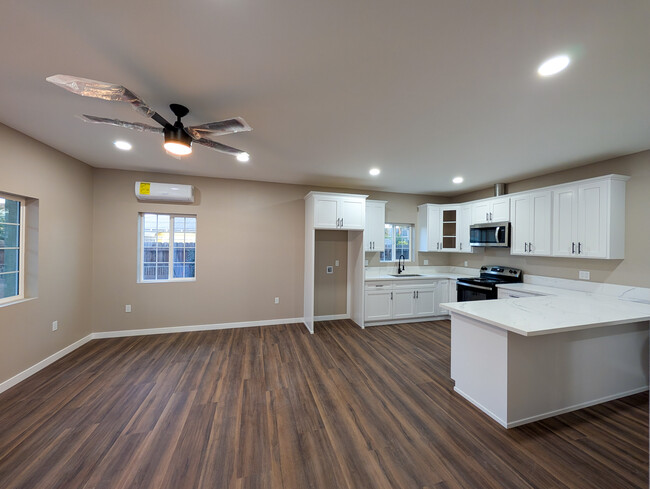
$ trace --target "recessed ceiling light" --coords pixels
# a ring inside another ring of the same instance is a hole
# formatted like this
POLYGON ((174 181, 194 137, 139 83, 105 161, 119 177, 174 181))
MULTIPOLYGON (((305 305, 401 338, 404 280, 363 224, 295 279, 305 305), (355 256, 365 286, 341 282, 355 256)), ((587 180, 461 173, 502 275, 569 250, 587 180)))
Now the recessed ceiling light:
POLYGON ((116 140, 114 143, 115 147, 116 147, 121 150, 127 151, 132 149, 132 145, 128 142, 121 140, 116 140))
POLYGON ((247 162, 250 160, 250 156, 248 153, 244 152, 240 153, 236 156, 236 157, 238 161, 243 162, 247 162))
POLYGON ((376 168, 374 168, 369 171, 369 173, 370 175, 375 176, 379 175, 381 173, 380 169, 376 168))
POLYGON ((570 63, 570 58, 565 55, 559 55, 561 56, 556 56, 547 60, 539 66, 538 70, 538 74, 541 76, 546 77, 554 75, 564 70, 570 63))
POLYGON ((459 176, 452 178, 452 182, 455 184, 459 184, 463 182, 464 180, 464 178, 460 176, 459 176))

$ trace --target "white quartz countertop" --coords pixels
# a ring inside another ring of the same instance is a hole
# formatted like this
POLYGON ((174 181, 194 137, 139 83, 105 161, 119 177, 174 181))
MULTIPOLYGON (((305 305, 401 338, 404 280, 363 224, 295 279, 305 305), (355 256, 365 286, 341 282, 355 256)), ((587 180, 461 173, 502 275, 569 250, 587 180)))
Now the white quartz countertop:
MULTIPOLYGON (((650 320, 650 304, 621 300, 617 298, 574 291, 563 290, 561 296, 546 296, 453 303, 444 303, 440 305, 452 313, 461 315, 510 331, 526 336, 533 336, 650 320)), ((518 290, 525 291, 520 284, 518 290)))

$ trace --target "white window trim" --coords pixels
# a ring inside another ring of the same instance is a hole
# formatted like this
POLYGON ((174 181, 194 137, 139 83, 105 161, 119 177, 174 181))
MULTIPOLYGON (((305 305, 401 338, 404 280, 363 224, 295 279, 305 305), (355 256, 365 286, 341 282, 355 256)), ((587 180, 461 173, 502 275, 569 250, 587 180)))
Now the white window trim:
MULTIPOLYGON (((385 225, 397 226, 410 227, 409 252, 410 259, 404 262, 406 263, 415 263, 415 258, 414 254, 415 226, 409 223, 394 223, 386 222, 385 225)), ((380 263, 396 263, 399 261, 399 257, 396 257, 395 248, 396 250, 396 237, 393 231, 392 245, 393 253, 393 260, 386 260, 382 261, 380 258, 380 263)))
POLYGON ((8 194, 0 193, 0 198, 12 200, 20 202, 19 247, 19 267, 18 271, 19 277, 19 291, 18 295, 0 299, 0 305, 6 305, 14 302, 23 301, 25 297, 24 281, 25 275, 25 230, 26 202, 24 198, 17 196, 8 194))
POLYGON ((186 214, 179 214, 159 212, 140 212, 138 215, 138 260, 137 283, 148 284, 159 284, 185 282, 192 282, 196 281, 197 272, 196 261, 196 249, 198 245, 195 241, 195 266, 194 277, 188 278, 173 278, 173 246, 170 247, 169 273, 171 278, 160 280, 145 280, 142 278, 144 273, 144 233, 143 218, 145 214, 167 215, 170 216, 170 243, 173 243, 174 228, 173 227, 173 218, 178 217, 188 217, 196 219, 196 234, 198 237, 198 220, 196 215, 186 214))

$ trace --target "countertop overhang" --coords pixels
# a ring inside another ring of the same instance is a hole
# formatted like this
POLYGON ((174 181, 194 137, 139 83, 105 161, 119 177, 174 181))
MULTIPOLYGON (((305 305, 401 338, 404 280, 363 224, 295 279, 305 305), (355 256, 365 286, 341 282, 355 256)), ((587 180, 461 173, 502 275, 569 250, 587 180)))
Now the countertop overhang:
POLYGON ((570 291, 570 294, 561 296, 545 296, 453 303, 444 303, 440 305, 453 315, 458 314, 525 336, 534 336, 644 321, 650 320, 650 304, 622 300, 611 297, 570 291))

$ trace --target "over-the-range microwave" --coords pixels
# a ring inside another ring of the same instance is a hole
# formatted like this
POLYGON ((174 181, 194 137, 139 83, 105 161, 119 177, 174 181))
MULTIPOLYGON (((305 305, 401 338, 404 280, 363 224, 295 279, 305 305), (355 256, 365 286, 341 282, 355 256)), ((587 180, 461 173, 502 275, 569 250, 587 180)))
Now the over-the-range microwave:
POLYGON ((510 222, 505 221, 503 222, 494 222, 479 224, 470 225, 470 245, 476 247, 510 247, 510 222))

